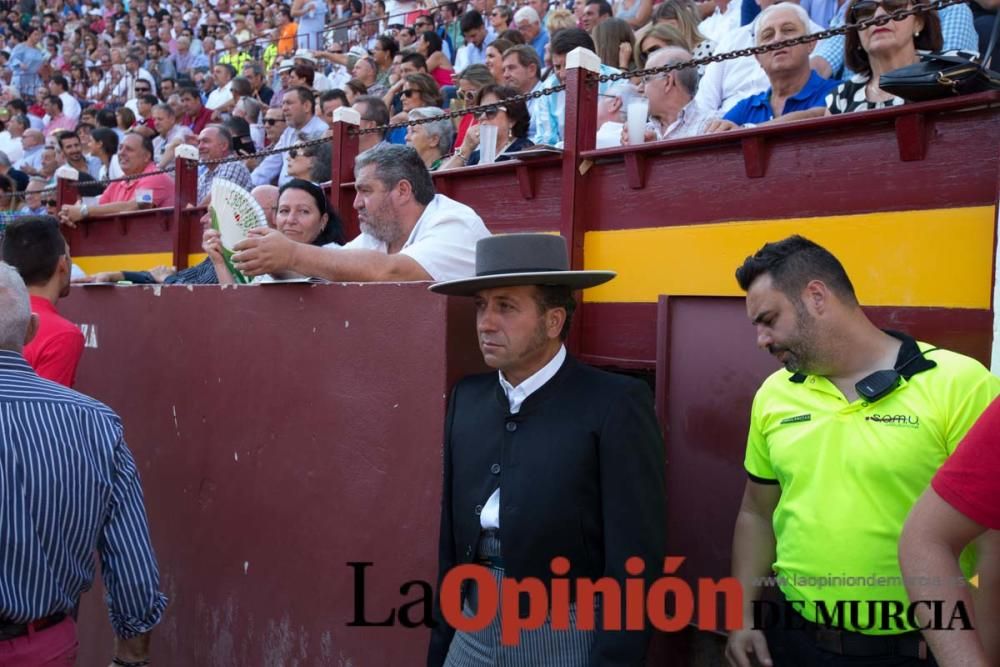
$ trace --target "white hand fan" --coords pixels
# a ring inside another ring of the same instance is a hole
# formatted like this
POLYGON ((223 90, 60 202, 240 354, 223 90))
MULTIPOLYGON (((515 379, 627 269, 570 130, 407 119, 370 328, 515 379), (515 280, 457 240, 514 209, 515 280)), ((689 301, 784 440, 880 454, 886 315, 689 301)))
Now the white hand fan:
POLYGON ((216 178, 212 181, 210 212, 212 227, 220 232, 223 257, 236 282, 244 285, 251 281, 235 268, 231 260, 234 246, 248 237, 248 232, 252 229, 266 226, 266 216, 261 206, 246 189, 226 179, 216 178))

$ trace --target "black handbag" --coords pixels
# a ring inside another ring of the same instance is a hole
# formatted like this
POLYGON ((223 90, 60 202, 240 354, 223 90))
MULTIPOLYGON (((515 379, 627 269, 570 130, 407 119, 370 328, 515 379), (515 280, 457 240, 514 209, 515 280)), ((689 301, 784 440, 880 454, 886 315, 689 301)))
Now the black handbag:
POLYGON ((955 95, 961 95, 1000 89, 1000 73, 990 70, 991 55, 996 44, 1000 22, 1000 12, 994 22, 989 45, 983 63, 958 56, 938 54, 923 54, 919 63, 894 70, 880 76, 879 86, 882 90, 910 102, 933 100, 955 95))

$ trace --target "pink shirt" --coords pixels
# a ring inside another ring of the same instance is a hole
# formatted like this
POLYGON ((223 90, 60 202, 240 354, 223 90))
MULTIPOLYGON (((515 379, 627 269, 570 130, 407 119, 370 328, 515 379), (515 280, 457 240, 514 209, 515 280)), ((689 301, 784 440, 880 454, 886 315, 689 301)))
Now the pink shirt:
MULTIPOLYGON (((147 189, 152 191, 154 208, 172 207, 175 201, 174 180, 168 175, 163 173, 124 181, 116 181, 110 184, 99 199, 99 204, 135 201, 136 191, 140 189, 147 189)), ((150 162, 142 173, 158 171, 156 165, 150 162)))
POLYGON ((56 131, 65 130, 74 130, 76 125, 76 121, 65 114, 63 114, 52 120, 45 126, 44 131, 45 136, 49 136, 56 131))

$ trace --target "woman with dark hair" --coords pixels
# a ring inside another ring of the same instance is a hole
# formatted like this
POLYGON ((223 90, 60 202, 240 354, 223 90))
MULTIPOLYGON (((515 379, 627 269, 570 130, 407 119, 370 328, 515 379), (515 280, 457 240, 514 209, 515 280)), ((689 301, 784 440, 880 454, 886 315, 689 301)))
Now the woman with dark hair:
MULTIPOLYGON (((827 114, 836 114, 895 106, 903 103, 902 99, 882 90, 878 84, 882 74, 919 62, 918 51, 940 51, 943 43, 940 22, 936 11, 923 11, 899 21, 890 21, 884 24, 847 32, 845 40, 845 65, 857 74, 834 89, 826 99, 827 114)), ((855 23, 912 6, 911 0, 853 0, 846 13, 847 23, 855 23)))
POLYGON ((484 64, 487 68, 495 81, 502 81, 502 65, 503 53, 515 44, 503 38, 497 38, 486 48, 485 60, 484 64))
POLYGON ((422 33, 417 42, 417 51, 425 58, 428 72, 437 81, 440 86, 452 85, 453 69, 451 62, 442 51, 442 40, 434 31, 429 30, 422 33))
POLYGON ((289 73, 289 80, 290 88, 301 87, 305 87, 312 90, 315 76, 315 71, 312 67, 302 64, 295 65, 289 73))
POLYGON ((364 96, 368 94, 368 90, 366 85, 358 79, 352 79, 344 86, 344 91, 350 104, 353 104, 354 100, 358 97, 364 96))
MULTIPOLYGON (((321 187, 307 180, 293 177, 280 188, 275 218, 275 228, 290 239, 300 243, 318 246, 343 243, 342 224, 338 214, 330 205, 326 195, 321 187)), ((203 248, 211 260, 220 284, 234 284, 234 279, 222 256, 221 236, 217 230, 207 229, 203 236, 203 248)), ((254 279, 255 283, 268 282, 277 278, 276 276, 261 276, 254 279)), ((294 277, 285 275, 281 278, 294 277)))
POLYGON ((104 127, 99 127, 92 130, 90 134, 90 154, 98 158, 102 165, 99 173, 94 175, 100 180, 103 180, 114 177, 112 174, 111 163, 116 156, 119 142, 118 136, 114 130, 104 127))
POLYGON ((116 112, 117 124, 118 128, 127 133, 136 123, 136 117, 133 111, 126 107, 120 107, 116 112))
POLYGON ((510 87, 493 84, 482 87, 475 105, 488 107, 477 114, 479 124, 469 129, 460 147, 454 154, 441 168, 444 169, 479 164, 480 157, 479 145, 482 125, 492 125, 497 127, 496 160, 498 162, 516 158, 516 153, 533 145, 527 137, 530 121, 530 116, 525 101, 510 101, 517 96, 517 91, 510 87))

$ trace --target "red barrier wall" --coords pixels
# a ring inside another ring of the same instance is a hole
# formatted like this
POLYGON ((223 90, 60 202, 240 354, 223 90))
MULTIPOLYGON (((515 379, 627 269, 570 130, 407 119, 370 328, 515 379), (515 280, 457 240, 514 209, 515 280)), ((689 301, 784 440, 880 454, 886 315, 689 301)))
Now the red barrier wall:
MULTIPOLYGON (((467 372, 481 370, 470 302, 430 294, 424 285, 295 285, 236 288, 78 287, 60 306, 68 318, 88 325, 89 342, 79 370, 79 389, 107 403, 121 415, 143 479, 151 527, 169 607, 154 636, 153 664, 177 666, 344 665, 380 667, 419 664, 428 636, 426 629, 347 627, 354 614, 354 573, 347 561, 372 561, 365 596, 370 620, 384 620, 390 609, 420 596, 416 589, 403 596, 398 588, 410 579, 433 580, 436 568, 442 426, 449 384, 467 372)), ((81 606, 81 665, 108 664, 111 637, 102 595, 89 593, 81 606)))

